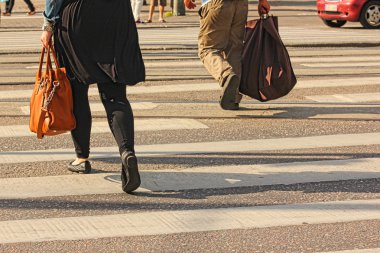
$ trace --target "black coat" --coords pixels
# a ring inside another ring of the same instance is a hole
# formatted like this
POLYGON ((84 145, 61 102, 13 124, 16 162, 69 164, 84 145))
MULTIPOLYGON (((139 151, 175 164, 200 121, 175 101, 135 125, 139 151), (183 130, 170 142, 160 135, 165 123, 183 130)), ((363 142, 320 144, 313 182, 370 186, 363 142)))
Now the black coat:
POLYGON ((60 21, 57 25, 55 36, 55 47, 61 61, 66 68, 69 74, 85 84, 111 82, 132 85, 145 80, 145 68, 139 45, 137 29, 131 8, 130 0, 70 0, 66 2, 62 8, 60 21))

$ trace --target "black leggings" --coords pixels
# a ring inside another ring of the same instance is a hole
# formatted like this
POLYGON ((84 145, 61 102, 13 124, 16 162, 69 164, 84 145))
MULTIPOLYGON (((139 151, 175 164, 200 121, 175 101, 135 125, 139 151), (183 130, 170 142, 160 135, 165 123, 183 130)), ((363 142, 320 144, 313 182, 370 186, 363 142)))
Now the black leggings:
MULTIPOLYGON (((120 154, 121 154, 125 151, 134 152, 134 119, 132 110, 129 102, 126 96, 126 85, 111 83, 99 83, 98 88, 101 100, 105 108, 107 115, 108 123, 118 145, 120 154)), ((88 92, 89 86, 81 83, 76 80, 71 80, 71 84, 73 92, 74 104, 74 114, 76 118, 76 128, 71 133, 75 148, 75 151, 78 158, 88 158, 90 150, 90 136, 92 120, 88 97, 88 92)))
MULTIPOLYGON (((10 0, 6 2, 6 7, 5 11, 9 13, 11 13, 15 2, 15 0, 10 0)), ((23 1, 27 4, 30 11, 35 11, 35 8, 32 2, 30 1, 32 0, 25 0, 23 1)))

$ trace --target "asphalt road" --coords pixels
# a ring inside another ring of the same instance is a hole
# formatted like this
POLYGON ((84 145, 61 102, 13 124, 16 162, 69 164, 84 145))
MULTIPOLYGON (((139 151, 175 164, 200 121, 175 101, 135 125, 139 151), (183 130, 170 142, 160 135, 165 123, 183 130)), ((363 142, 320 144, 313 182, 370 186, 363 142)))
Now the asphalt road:
MULTIPOLYGON (((91 143, 93 174, 77 175, 69 172, 65 167, 74 157, 73 145, 69 134, 37 140, 28 130, 28 105, 38 59, 40 15, 28 19, 22 13, 23 2, 17 3, 16 13, 9 18, 2 18, 0 35, 0 252, 360 252, 380 252, 380 46, 380 32, 365 30, 353 23, 342 29, 327 29, 315 15, 312 2, 305 1, 279 2, 274 2, 273 12, 281 17, 280 32, 289 51, 298 81, 296 88, 284 98, 262 104, 244 96, 239 112, 222 111, 218 104, 219 88, 198 60, 196 46, 198 18, 195 12, 189 12, 187 17, 170 17, 166 26, 154 24, 139 26, 140 40, 147 69, 147 81, 127 90, 135 114, 137 155, 143 182, 141 188, 133 195, 123 194, 120 188, 120 163, 113 138, 108 129, 95 85, 91 85, 90 96, 93 118, 93 130, 91 143)), ((44 4, 39 0, 35 2, 39 10, 44 4)), ((249 16, 254 17, 254 3, 249 16)))

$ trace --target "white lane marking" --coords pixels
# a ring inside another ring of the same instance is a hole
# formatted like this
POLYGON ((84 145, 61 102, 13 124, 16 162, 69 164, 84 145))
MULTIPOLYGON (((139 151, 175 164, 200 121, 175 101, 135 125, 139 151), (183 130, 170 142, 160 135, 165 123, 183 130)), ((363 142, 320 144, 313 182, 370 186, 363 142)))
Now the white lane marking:
MULTIPOLYGON (((147 102, 135 102, 131 103, 132 110, 150 110, 154 109, 159 106, 158 105, 157 103, 147 102)), ((102 103, 90 103, 90 107, 92 112, 103 112, 105 111, 104 107, 102 103)), ((30 114, 30 106, 23 106, 20 108, 23 114, 28 115, 30 114)))
MULTIPOLYGON (((364 43, 366 42, 379 43, 379 31, 373 31, 361 30, 359 31, 341 30, 340 31, 314 28, 309 28, 281 27, 280 33, 285 45, 297 43, 313 44, 320 43, 337 43, 336 38, 347 39, 353 43, 356 42, 364 43)), ((190 27, 188 28, 178 28, 168 29, 163 33, 157 29, 143 29, 139 30, 140 44, 141 42, 142 47, 183 47, 187 45, 194 47, 197 45, 197 41, 198 27, 190 27)), ((40 49, 40 43, 38 43, 40 34, 38 31, 27 31, 22 33, 14 32, 9 32, 2 34, 2 38, 0 42, 0 50, 27 49, 25 50, 40 49)))
MULTIPOLYGON (((211 189, 237 187, 244 187, 283 184, 293 184, 314 182, 335 181, 358 179, 380 178, 380 158, 365 158, 363 159, 337 160, 272 164, 255 165, 199 167, 193 168, 183 168, 172 170, 141 171, 142 184, 138 191, 175 191, 201 189, 211 189)), ((87 175, 71 175, 19 178, 0 178, 0 199, 19 199, 45 197, 81 195, 106 194, 122 193, 120 185, 120 173, 100 173, 87 175)))
POLYGON ((376 248, 372 249, 362 249, 346 250, 341 251, 327 252, 322 252, 325 253, 378 253, 380 252, 380 248, 376 248))
MULTIPOLYGON (((198 83, 196 84, 183 84, 173 85, 151 86, 141 86, 127 87, 127 94, 146 94, 153 93, 151 94, 158 93, 167 93, 193 91, 199 91, 214 90, 219 89, 218 83, 198 83)), ((32 91, 30 90, 12 90, 10 91, 0 91, 0 99, 24 98, 30 98, 32 91)), ((98 95, 98 91, 97 88, 90 88, 88 95, 93 96, 98 95)))
POLYGON ((301 65, 306 67, 317 68, 324 68, 341 67, 339 68, 346 67, 371 67, 380 66, 380 62, 376 61, 378 62, 354 62, 336 63, 319 63, 301 64, 301 65))
POLYGON ((308 99, 319 102, 376 102, 380 101, 380 93, 358 93, 354 94, 341 94, 327 95, 307 96, 305 97, 308 99))
POLYGON ((316 203, 251 207, 226 208, 178 211, 165 211, 108 215, 39 219, 0 221, 0 243, 4 244, 8 243, 35 242, 63 240, 78 240, 104 238, 168 234, 237 229, 248 229, 281 226, 345 222, 380 219, 380 200, 356 200, 350 201, 316 203))
POLYGON ((294 89, 307 88, 312 88, 333 87, 339 87, 352 86, 373 85, 380 85, 380 77, 367 77, 363 78, 351 78, 329 79, 325 79, 303 80, 299 80, 296 85, 294 89))
MULTIPOLYGON (((135 131, 152 131, 173 130, 196 129, 204 129, 208 128, 207 126, 194 119, 188 119, 173 118, 169 119, 141 119, 135 120, 135 131)), ((0 126, 0 138, 9 137, 35 136, 36 134, 30 132, 29 126, 25 125, 10 125, 8 126, 0 126)), ((93 122, 91 132, 94 133, 106 133, 110 132, 110 130, 107 122, 93 122)))
MULTIPOLYGON (((347 146, 370 145, 380 145, 380 132, 374 133, 350 134, 299 137, 295 137, 272 139, 260 139, 236 141, 207 142, 191 143, 161 144, 136 146, 136 151, 139 157, 149 157, 180 154, 198 154, 221 153, 247 152, 256 151, 284 150, 301 149, 324 148, 347 146)), ((73 149, 60 149, 40 150, 20 151, 0 152, 0 163, 21 163, 30 162, 53 161, 70 160, 73 156, 73 149)), ((119 157, 117 146, 113 147, 97 147, 91 148, 91 158, 102 158, 119 157)))
MULTIPOLYGON (((372 56, 368 59, 361 56, 353 57, 346 57, 342 56, 340 57, 292 57, 291 60, 292 63, 301 63, 302 66, 311 67, 328 67, 361 66, 379 66, 380 56, 372 56)), ((199 67, 203 67, 201 61, 196 59, 196 60, 175 61, 171 60, 163 61, 150 61, 145 63, 145 67, 150 68, 176 68, 199 67)), ((38 69, 39 65, 32 65, 30 66, 26 66, 25 69, 38 69)))
MULTIPOLYGON (((332 57, 326 57, 328 56, 322 57, 291 57, 291 62, 294 63, 339 63, 334 67, 338 67, 341 65, 340 63, 351 63, 358 62, 358 63, 363 62, 379 62, 380 60, 380 56, 376 56, 364 57, 361 55, 357 56, 342 56, 336 57, 338 56, 332 57)), ((333 64, 329 64, 330 67, 333 64)))
POLYGON ((361 113, 363 114, 357 113, 353 113, 347 114, 341 113, 343 114, 317 114, 313 116, 308 117, 308 118, 313 119, 352 119, 359 120, 357 119, 366 120, 380 120, 380 114, 374 114, 376 113, 369 114, 371 113, 361 113))
POLYGON ((36 13, 35 15, 31 16, 24 14, 12 14, 12 16, 5 16, 1 17, 2 19, 2 21, 11 20, 26 19, 24 20, 33 19, 40 19, 41 21, 43 20, 43 16, 42 13, 36 13))
MULTIPOLYGON (((148 94, 174 92, 199 91, 217 90, 221 89, 217 83, 192 83, 188 84, 172 85, 148 86, 141 86, 127 87, 127 93, 135 95, 138 94, 148 94)), ((353 78, 331 79, 325 79, 299 80, 295 88, 296 89, 308 88, 329 87, 359 86, 364 85, 380 85, 380 77, 364 77, 362 78, 353 78)), ((26 98, 30 98, 31 94, 31 90, 10 90, 8 91, 0 91, 0 99, 26 98)), ((98 95, 97 88, 89 88, 89 95, 92 96, 98 95)))

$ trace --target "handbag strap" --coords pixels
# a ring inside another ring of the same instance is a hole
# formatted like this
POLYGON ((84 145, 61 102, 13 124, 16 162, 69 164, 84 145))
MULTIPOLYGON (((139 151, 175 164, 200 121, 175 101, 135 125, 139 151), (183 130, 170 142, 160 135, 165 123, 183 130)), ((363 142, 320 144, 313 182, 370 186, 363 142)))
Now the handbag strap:
POLYGON ((43 123, 44 123, 47 112, 47 110, 46 110, 42 108, 41 107, 41 112, 40 117, 38 122, 37 133, 37 137, 38 139, 42 139, 44 136, 42 132, 43 123))
POLYGON ((42 72, 43 61, 44 61, 45 48, 43 46, 40 57, 39 66, 37 74, 38 78, 41 78, 42 72))
POLYGON ((53 46, 50 46, 50 50, 51 54, 52 54, 56 69, 59 69, 59 64, 56 53, 53 46))
MULTIPOLYGON (((41 109, 41 113, 38 121, 37 132, 37 138, 41 140, 44 136, 42 132, 43 125, 46 117, 47 111, 46 105, 42 105, 41 109)), ((48 45, 50 46, 46 49, 47 53, 46 60, 46 64, 45 77, 48 77, 52 69, 52 65, 51 58, 50 54, 52 50, 54 51, 52 48, 51 44, 48 45)), ((41 78, 42 74, 42 68, 44 59, 45 49, 44 47, 41 54, 39 68, 38 73, 38 77, 41 78)), ((48 86, 47 88, 48 83, 47 82, 44 86, 44 90, 43 91, 45 94, 45 104, 48 97, 49 97, 47 93, 48 91, 48 86)), ((53 55, 56 66, 57 66, 55 51, 53 55)), ((51 80, 47 80, 51 83, 53 81, 51 80)))

